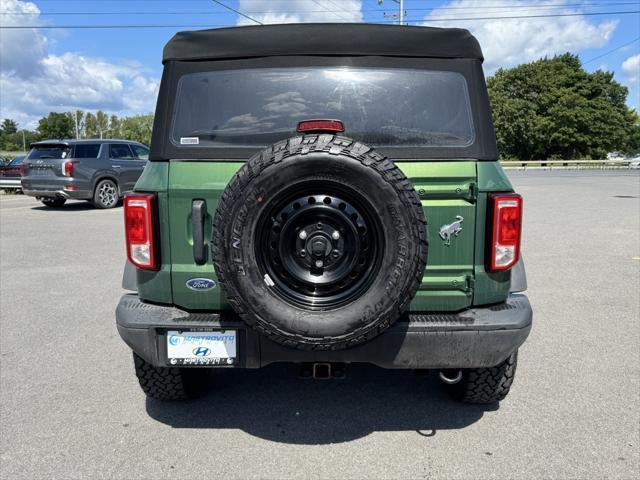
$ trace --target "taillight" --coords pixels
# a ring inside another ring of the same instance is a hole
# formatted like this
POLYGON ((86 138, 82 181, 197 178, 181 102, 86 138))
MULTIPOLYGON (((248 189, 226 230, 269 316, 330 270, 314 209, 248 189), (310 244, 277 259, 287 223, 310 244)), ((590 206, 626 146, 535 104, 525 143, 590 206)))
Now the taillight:
POLYGON ((68 160, 63 163, 62 172, 64 176, 70 177, 74 177, 74 165, 78 163, 78 161, 76 160, 68 160))
POLYGON ((124 205, 125 228, 127 255, 130 262, 140 269, 153 270, 158 270, 158 259, 154 228, 155 206, 156 194, 138 193, 125 194, 124 205))
POLYGON ((25 172, 26 168, 24 164, 20 164, 18 168, 19 175, 22 177, 23 176, 25 176, 25 172))
POLYGON ((338 133, 344 131, 344 124, 339 120, 335 120, 319 119, 317 120, 308 120, 299 122, 297 126, 297 131, 301 133, 319 133, 323 132, 338 133))
POLYGON ((521 235, 522 213, 522 199, 520 195, 508 193, 510 194, 489 194, 489 206, 491 210, 490 225, 491 230, 488 266, 490 271, 501 271, 509 269, 517 263, 519 259, 521 235))

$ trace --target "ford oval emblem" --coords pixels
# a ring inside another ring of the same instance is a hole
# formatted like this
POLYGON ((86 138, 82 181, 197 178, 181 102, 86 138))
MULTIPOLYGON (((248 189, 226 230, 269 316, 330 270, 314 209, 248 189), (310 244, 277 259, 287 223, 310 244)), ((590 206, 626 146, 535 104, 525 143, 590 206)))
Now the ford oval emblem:
POLYGON ((216 287, 216 283, 214 280, 206 278, 194 278, 190 279, 186 282, 186 286, 190 289, 198 291, 205 291, 214 289, 216 287))

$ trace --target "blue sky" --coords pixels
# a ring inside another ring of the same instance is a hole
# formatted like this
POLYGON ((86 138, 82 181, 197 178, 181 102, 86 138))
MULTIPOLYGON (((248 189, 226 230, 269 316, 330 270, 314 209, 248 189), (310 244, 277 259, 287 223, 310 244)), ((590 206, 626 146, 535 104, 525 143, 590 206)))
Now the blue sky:
MULTIPOLYGON (((161 71, 161 48, 174 33, 180 30, 253 23, 209 0, 36 0, 29 2, 18 0, 1 0, 0 5, 0 26, 30 26, 26 29, 0 29, 0 118, 15 118, 22 126, 33 128, 39 117, 53 110, 62 111, 77 108, 92 110, 102 109, 122 115, 152 112, 161 71), (89 29, 48 28, 93 25, 185 25, 157 28, 89 29)), ((615 72, 615 79, 630 87, 629 106, 640 108, 640 14, 622 14, 590 15, 595 13, 640 11, 640 0, 405 0, 406 21, 411 25, 450 26, 468 28, 478 37, 485 53, 485 72, 489 75, 499 67, 509 67, 545 56, 570 51, 579 54, 590 71, 599 68, 615 72), (535 15, 565 15, 539 18, 488 19, 483 17, 531 16, 535 15)), ((222 2, 264 23, 323 21, 392 22, 393 18, 384 15, 399 11, 394 0, 384 0, 381 5, 375 0, 229 0, 222 2)))

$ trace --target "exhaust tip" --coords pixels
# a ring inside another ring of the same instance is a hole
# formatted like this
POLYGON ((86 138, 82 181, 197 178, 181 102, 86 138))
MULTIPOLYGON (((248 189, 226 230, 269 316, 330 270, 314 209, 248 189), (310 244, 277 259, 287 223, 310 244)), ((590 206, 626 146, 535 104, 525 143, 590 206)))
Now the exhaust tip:
POLYGON ((463 373, 462 375, 462 370, 456 370, 458 371, 452 370, 454 371, 449 371, 445 373, 444 371, 439 371, 439 376, 440 380, 446 384, 451 385, 459 383, 462 379, 463 373))

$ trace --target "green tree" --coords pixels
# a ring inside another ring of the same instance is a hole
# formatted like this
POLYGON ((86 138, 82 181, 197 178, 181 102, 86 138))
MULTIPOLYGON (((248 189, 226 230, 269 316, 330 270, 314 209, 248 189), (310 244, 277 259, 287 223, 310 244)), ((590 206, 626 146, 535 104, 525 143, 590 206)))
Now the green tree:
POLYGON ((640 152, 640 114, 633 112, 634 119, 633 124, 634 122, 633 128, 628 140, 625 150, 626 153, 631 156, 638 155, 640 152))
POLYGON ((535 159, 549 159, 604 158, 608 152, 627 149, 634 130, 634 113, 626 105, 628 90, 613 79, 613 73, 600 71, 589 73, 584 70, 578 57, 568 53, 550 59, 546 58, 510 69, 500 69, 487 82, 493 113, 499 152, 502 158, 535 159))
POLYGON ((149 146, 151 139, 151 135, 153 123, 153 114, 148 114, 146 115, 139 115, 123 118, 121 125, 121 130, 122 138, 125 139, 137 141, 149 146))
POLYGON ((85 138, 98 138, 98 133, 97 120, 95 115, 91 112, 87 112, 84 117, 84 130, 85 138))
POLYGON ((107 137, 112 138, 121 138, 121 130, 120 121, 116 115, 112 115, 109 121, 109 125, 107 133, 107 137))
POLYGON ((18 129, 18 124, 14 120, 7 118, 2 121, 2 123, 0 126, 0 133, 4 135, 8 135, 16 133, 18 129))
POLYGON ((75 138, 75 126, 71 115, 64 113, 50 112, 47 117, 44 117, 39 120, 37 131, 40 137, 44 139, 64 139, 75 138))
POLYGON ((73 133, 74 138, 78 138, 79 139, 85 137, 84 131, 85 113, 81 110, 75 110, 77 111, 66 112, 72 122, 74 134, 73 133))
POLYGON ((102 139, 107 134, 109 127, 109 119, 107 115, 102 111, 98 111, 96 114, 96 125, 98 136, 102 139))

